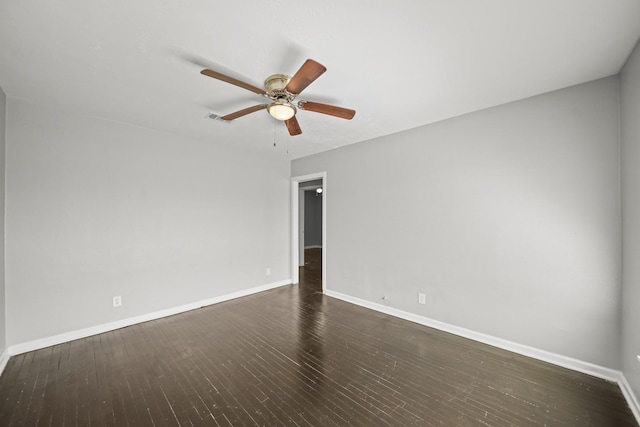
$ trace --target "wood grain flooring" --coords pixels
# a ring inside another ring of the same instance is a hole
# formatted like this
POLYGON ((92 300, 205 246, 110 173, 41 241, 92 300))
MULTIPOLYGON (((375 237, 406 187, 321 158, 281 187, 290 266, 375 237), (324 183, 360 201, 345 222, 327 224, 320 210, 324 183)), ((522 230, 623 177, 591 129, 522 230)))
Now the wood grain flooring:
POLYGON ((301 285, 284 287, 227 302, 12 357, 0 379, 0 426, 477 426, 638 426, 617 385, 609 382, 395 318, 324 296, 320 291, 319 250, 306 255, 309 263, 301 272, 301 285))

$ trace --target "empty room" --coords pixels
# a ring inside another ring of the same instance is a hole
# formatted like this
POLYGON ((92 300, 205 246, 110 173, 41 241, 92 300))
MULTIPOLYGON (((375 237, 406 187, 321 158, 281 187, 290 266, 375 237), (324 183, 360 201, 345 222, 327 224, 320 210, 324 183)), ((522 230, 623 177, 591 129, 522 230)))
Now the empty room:
POLYGON ((640 415, 640 1, 636 0, 438 0, 383 2, 345 1, 71 1, 0 2, 0 204, 3 215, 0 251, 0 426, 639 426, 640 415))

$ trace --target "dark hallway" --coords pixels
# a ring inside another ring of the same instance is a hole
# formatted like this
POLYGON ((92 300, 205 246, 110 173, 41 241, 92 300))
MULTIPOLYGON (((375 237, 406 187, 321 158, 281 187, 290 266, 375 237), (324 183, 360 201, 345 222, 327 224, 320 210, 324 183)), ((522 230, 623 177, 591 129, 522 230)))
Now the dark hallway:
POLYGON ((301 286, 313 292, 322 292, 322 248, 313 248, 311 249, 305 249, 305 263, 304 267, 299 267, 299 281, 301 286))

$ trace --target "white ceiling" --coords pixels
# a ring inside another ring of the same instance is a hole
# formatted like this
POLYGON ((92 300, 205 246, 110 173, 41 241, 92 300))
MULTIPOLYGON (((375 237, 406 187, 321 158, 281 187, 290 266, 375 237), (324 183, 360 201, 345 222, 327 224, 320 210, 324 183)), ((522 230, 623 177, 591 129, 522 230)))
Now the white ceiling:
POLYGON ((387 2, 332 0, 319 1, 261 0, 236 1, 202 0, 48 0, 8 1, 0 2, 0 85, 8 96, 113 120, 241 147, 295 158, 388 134, 481 109, 618 73, 640 36, 640 0, 410 0, 387 2), (357 115, 350 121, 301 110, 297 115, 303 134, 290 138, 285 127, 262 111, 240 118, 230 124, 204 118, 210 112, 226 114, 265 100, 246 90, 200 75, 201 68, 211 68, 261 87, 266 76, 277 73, 294 74, 307 57, 326 65, 328 70, 298 97, 357 109, 357 115))

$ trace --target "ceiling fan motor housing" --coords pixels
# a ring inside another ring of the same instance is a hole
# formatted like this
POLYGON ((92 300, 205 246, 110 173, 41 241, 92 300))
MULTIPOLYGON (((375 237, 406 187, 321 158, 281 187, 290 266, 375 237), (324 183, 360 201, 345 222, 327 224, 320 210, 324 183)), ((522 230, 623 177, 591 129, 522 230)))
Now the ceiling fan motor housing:
POLYGON ((269 113, 275 118, 279 120, 287 120, 294 116, 296 112, 296 110, 291 101, 296 97, 285 89, 291 78, 290 76, 282 74, 275 74, 268 77, 265 81, 265 85, 267 96, 274 102, 267 107, 269 113))

